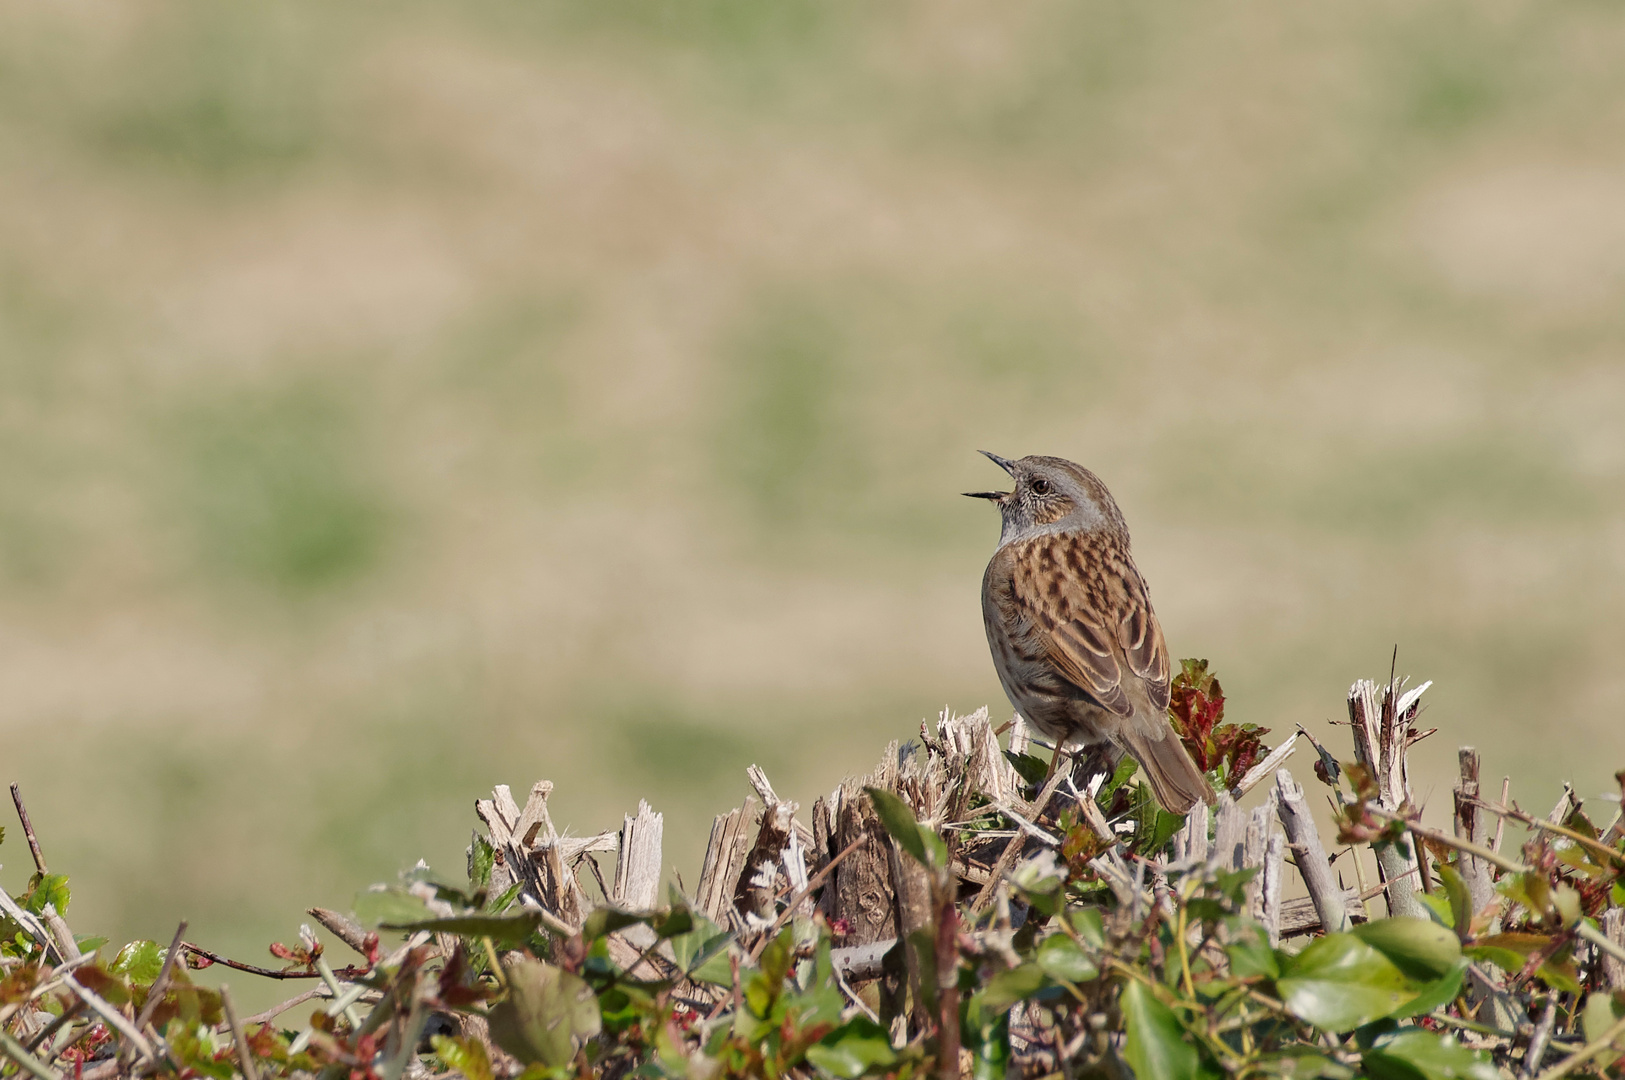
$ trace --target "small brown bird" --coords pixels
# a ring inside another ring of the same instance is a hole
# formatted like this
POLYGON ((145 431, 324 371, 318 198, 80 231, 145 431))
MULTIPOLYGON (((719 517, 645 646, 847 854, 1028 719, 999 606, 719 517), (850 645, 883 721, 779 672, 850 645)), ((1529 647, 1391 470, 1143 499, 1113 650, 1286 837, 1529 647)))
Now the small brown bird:
POLYGON ((1089 470, 1061 458, 1033 455, 1013 461, 982 451, 1015 479, 1013 491, 965 493, 997 504, 1003 517, 1000 542, 984 576, 982 599, 985 626, 995 666, 1007 696, 1024 719, 1061 745, 1069 741, 1086 747, 1107 741, 1137 759, 1158 802, 1171 813, 1184 814, 1200 799, 1212 804, 1215 794, 1168 721, 1170 660, 1145 584, 1131 559, 1129 534, 1119 508, 1100 479, 1089 470))

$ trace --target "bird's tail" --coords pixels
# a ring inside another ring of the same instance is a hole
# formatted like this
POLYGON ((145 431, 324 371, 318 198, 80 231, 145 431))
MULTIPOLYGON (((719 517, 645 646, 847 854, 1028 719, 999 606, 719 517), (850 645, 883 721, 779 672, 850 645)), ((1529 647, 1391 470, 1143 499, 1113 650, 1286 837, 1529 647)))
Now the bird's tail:
POLYGON ((1125 747, 1139 763, 1150 784, 1156 800, 1167 812, 1184 815, 1200 800, 1212 805, 1216 800, 1215 792, 1184 747, 1178 735, 1165 723, 1159 735, 1148 735, 1127 731, 1118 737, 1125 747))

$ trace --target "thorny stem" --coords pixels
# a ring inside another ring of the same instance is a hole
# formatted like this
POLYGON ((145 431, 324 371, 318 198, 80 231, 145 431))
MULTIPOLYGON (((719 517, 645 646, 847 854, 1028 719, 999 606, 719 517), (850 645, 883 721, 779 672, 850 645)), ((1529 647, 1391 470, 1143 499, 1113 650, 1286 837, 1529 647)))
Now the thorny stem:
POLYGON ((1504 817, 1509 817, 1530 827, 1560 835, 1578 843, 1595 853, 1608 857, 1625 867, 1625 854, 1583 834, 1559 824, 1536 817, 1516 808, 1494 804, 1480 798, 1473 798, 1473 804, 1504 817))
POLYGON ((1366 808, 1369 812, 1383 818, 1402 822, 1407 828, 1418 836, 1435 841, 1468 853, 1511 873, 1527 873, 1531 868, 1514 860, 1505 858, 1481 846, 1410 820, 1400 814, 1369 803, 1366 808))

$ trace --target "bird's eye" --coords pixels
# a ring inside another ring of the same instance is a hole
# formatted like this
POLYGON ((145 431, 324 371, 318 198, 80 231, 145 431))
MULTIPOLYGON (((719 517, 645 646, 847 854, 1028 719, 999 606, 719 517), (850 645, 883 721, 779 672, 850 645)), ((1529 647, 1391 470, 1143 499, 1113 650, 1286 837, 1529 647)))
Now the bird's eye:
POLYGON ((1051 485, 1048 481, 1042 478, 1037 478, 1032 481, 1030 485, 1030 490, 1035 494, 1041 496, 1048 495, 1052 490, 1051 485))

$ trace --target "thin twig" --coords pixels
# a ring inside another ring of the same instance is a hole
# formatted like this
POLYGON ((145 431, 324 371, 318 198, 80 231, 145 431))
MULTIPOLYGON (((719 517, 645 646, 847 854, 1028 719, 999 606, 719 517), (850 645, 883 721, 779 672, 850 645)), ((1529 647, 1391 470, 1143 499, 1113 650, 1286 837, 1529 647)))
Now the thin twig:
POLYGON ((1625 1033, 1625 1020, 1620 1020, 1601 1035, 1549 1070, 1539 1075, 1538 1080, 1557 1080, 1592 1058, 1610 1049, 1613 1042, 1625 1033))
POLYGON ((1589 921, 1582 917, 1575 927, 1575 934, 1622 962, 1625 962, 1625 948, 1594 928, 1589 921))
POLYGON ((151 1019, 167 989, 175 963, 180 954, 181 939, 189 923, 183 919, 179 924, 166 954, 157 979, 151 984, 146 1000, 136 1020, 137 1030, 144 1028, 151 1019))
POLYGON ((60 1075, 41 1062, 8 1033, 0 1030, 0 1048, 24 1070, 40 1080, 61 1080, 60 1075))
POLYGON ((20 785, 13 782, 10 786, 10 792, 27 840, 36 869, 42 876, 48 873, 47 866, 25 805, 20 793, 20 785))
POLYGON ((155 1059, 155 1053, 152 1046, 141 1032, 120 1012, 99 996, 74 980, 68 980, 65 985, 83 1000, 92 1010, 96 1012, 109 1027, 118 1030, 125 1038, 129 1040, 139 1054, 150 1061, 155 1059))
POLYGON ((752 949, 750 955, 750 959, 753 964, 773 936, 791 916, 793 912, 821 886, 838 864, 865 842, 869 838, 866 834, 858 837, 832 858, 809 880, 807 884, 777 917, 752 949))
MULTIPOLYGON (((179 945, 180 949, 214 963, 222 964, 230 968, 259 976, 281 980, 298 979, 318 979, 322 977, 318 971, 292 971, 271 969, 230 959, 183 940, 179 945)), ((336 970, 333 974, 346 979, 357 979, 372 972, 372 967, 358 968, 352 965, 336 970)))
POLYGON ((1538 1069, 1543 1058, 1556 1021, 1557 992, 1548 993, 1546 1004, 1542 1014, 1533 1031, 1525 1056, 1522 1072, 1523 1077, 1532 1077, 1538 1069))
POLYGON ((1499 815, 1504 818, 1509 817, 1533 828, 1560 835, 1582 845, 1592 852, 1606 856, 1625 866, 1625 855, 1594 839, 1560 824, 1546 819, 1538 818, 1514 807, 1494 804, 1475 796, 1472 801, 1476 805, 1499 815))
MULTIPOLYGON (((1024 845, 1023 837, 1019 835, 1009 841, 990 871, 989 878, 971 904, 971 912, 979 912, 990 902, 998 881, 1002 879, 1014 863, 1024 845)), ((1064 778, 1070 775, 1071 764, 1070 760, 1065 769, 1057 768, 1032 805, 1032 815, 1035 819, 1040 816, 1064 778)))
POLYGON ((258 1069, 246 1037, 244 1027, 238 1017, 232 996, 228 986, 222 983, 219 989, 223 1011, 238 1052, 239 1065, 245 1080, 258 1080, 258 1069))
POLYGON ((1430 839, 1483 859, 1511 873, 1524 873, 1529 871, 1529 866, 1503 857, 1481 846, 1407 819, 1400 814, 1368 803, 1366 809, 1377 816, 1402 822, 1415 834, 1426 839, 1430 839))
POLYGON ((324 993, 328 993, 327 988, 324 984, 312 988, 267 1010, 244 1019, 245 1026, 258 1023, 262 1024, 267 1023, 288 1010, 311 999, 321 997, 324 993))
MULTIPOLYGON (((1499 853, 1501 847, 1505 824, 1504 818, 1498 818, 1495 836, 1492 845, 1492 850, 1499 853)), ((1510 786, 1510 776, 1505 776, 1503 780, 1501 803, 1505 805, 1509 804, 1510 786)))

